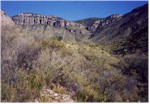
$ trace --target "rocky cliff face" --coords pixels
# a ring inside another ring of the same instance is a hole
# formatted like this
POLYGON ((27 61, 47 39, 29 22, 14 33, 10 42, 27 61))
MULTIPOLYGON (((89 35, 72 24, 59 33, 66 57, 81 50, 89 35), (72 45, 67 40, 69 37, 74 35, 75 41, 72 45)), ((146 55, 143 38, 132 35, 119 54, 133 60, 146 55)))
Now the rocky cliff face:
POLYGON ((18 25, 34 25, 38 24, 47 25, 58 27, 64 27, 72 25, 73 24, 69 21, 66 21, 61 18, 53 16, 47 16, 39 14, 29 13, 22 13, 17 15, 16 15, 12 17, 12 20, 18 25))
POLYGON ((82 34, 84 35, 87 34, 91 33, 89 32, 85 29, 85 26, 81 25, 82 24, 74 23, 75 22, 65 20, 59 17, 53 16, 47 16, 39 14, 29 13, 22 13, 14 16, 12 16, 12 20, 16 23, 14 24, 27 26, 40 25, 44 25, 54 27, 59 27, 64 28, 70 32, 73 33, 78 34, 82 34))

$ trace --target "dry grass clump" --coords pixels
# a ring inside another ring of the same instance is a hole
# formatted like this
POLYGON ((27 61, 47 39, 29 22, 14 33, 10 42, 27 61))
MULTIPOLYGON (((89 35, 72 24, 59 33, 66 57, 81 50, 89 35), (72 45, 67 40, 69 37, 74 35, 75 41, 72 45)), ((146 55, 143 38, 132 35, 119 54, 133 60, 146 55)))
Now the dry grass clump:
POLYGON ((52 48, 58 48, 65 47, 65 43, 62 41, 60 41, 56 39, 52 40, 48 39, 44 39, 41 43, 41 46, 42 48, 50 46, 52 48))
POLYGON ((53 83, 53 88, 52 89, 57 93, 63 94, 67 93, 65 88, 58 83, 54 84, 53 83))

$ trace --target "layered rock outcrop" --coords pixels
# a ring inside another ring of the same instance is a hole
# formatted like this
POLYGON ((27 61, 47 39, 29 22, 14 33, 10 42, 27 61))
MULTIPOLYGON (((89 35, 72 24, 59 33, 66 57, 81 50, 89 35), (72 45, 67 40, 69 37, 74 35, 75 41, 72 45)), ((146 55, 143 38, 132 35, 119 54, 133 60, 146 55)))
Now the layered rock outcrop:
POLYGON ((18 25, 33 25, 38 24, 49 25, 57 27, 64 27, 70 25, 69 21, 66 21, 58 17, 52 16, 47 16, 39 14, 27 13, 23 13, 16 15, 12 17, 13 21, 18 25))
POLYGON ((72 33, 79 34, 87 35, 91 33, 84 28, 86 27, 81 24, 76 23, 71 21, 65 20, 59 17, 53 16, 47 16, 39 14, 29 13, 22 13, 11 17, 12 19, 15 23, 15 24, 20 25, 28 26, 37 25, 46 25, 54 27, 59 27, 64 28, 70 32, 72 33))

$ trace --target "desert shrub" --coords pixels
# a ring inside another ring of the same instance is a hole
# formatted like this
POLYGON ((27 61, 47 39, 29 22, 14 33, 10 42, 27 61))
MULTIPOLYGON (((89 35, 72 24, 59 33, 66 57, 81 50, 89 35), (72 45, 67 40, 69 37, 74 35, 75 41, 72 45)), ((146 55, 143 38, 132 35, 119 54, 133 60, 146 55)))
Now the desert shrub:
POLYGON ((53 47, 59 47, 57 48, 65 47, 65 43, 61 41, 55 40, 53 41, 52 42, 50 46, 53 47))
POLYGON ((35 61, 37 59, 40 52, 40 48, 36 47, 28 47, 30 48, 27 47, 25 48, 20 52, 18 53, 17 58, 17 63, 18 65, 16 66, 21 67, 32 69, 35 61))
MULTIPOLYGON (((96 87, 96 91, 102 95, 104 97, 100 97, 101 99, 101 101, 111 102, 114 101, 112 102, 118 101, 118 102, 130 100, 131 101, 136 101, 138 99, 137 94, 138 93, 136 89, 137 89, 137 83, 136 79, 128 77, 128 76, 123 75, 123 73, 122 73, 116 69, 111 67, 111 68, 107 70, 100 69, 98 69, 102 71, 94 71, 90 72, 90 74, 86 76, 90 79, 90 85, 94 86, 92 88, 96 87), (125 97, 125 92, 127 95, 127 97, 125 97)), ((94 101, 96 101, 95 99, 94 101)))
POLYGON ((104 101, 106 100, 105 96, 101 95, 99 90, 101 89, 95 88, 93 87, 95 86, 90 86, 93 84, 89 81, 92 79, 90 79, 84 75, 74 71, 72 71, 68 69, 64 69, 63 72, 64 74, 70 81, 71 82, 77 83, 78 87, 79 87, 77 91, 74 92, 76 92, 77 100, 77 101, 82 102, 89 102, 100 101, 104 101))
POLYGON ((97 43, 93 44, 89 44, 89 47, 94 48, 98 48, 104 50, 102 45, 97 43))
POLYGON ((59 93, 64 94, 66 93, 66 89, 58 83, 54 84, 53 83, 53 88, 52 88, 55 92, 59 93))
POLYGON ((52 82, 56 76, 55 75, 55 70, 51 69, 47 70, 46 70, 44 74, 45 80, 47 86, 51 86, 52 82))
POLYGON ((51 42, 50 40, 46 39, 42 41, 41 44, 42 49, 43 48, 48 46, 51 42))
POLYGON ((18 71, 19 82, 18 80, 17 85, 18 85, 17 90, 21 93, 23 93, 22 99, 21 98, 19 99, 24 101, 25 100, 31 100, 38 96, 39 96, 40 92, 40 91, 43 87, 45 83, 43 73, 38 71, 39 70, 32 70, 29 74, 29 71, 28 73, 25 69, 23 70, 18 71), (22 88, 21 86, 22 84, 22 88))
POLYGON ((101 67, 103 69, 110 69, 111 65, 118 63, 118 59, 117 59, 113 57, 107 52, 106 51, 101 49, 102 48, 97 47, 96 49, 92 47, 90 47, 87 45, 82 46, 84 47, 80 46, 80 48, 78 50, 79 53, 86 58, 86 60, 91 62, 92 64, 92 66, 94 66, 98 68, 99 67, 101 67))
POLYGON ((70 49, 66 47, 62 48, 61 48, 60 52, 61 50, 62 53, 64 57, 67 56, 72 56, 73 55, 73 51, 70 49))
POLYGON ((144 55, 138 55, 135 54, 131 55, 125 56, 119 64, 121 66, 122 72, 128 75, 131 75, 138 76, 139 80, 141 80, 143 82, 147 82, 148 80, 148 73, 147 75, 148 67, 148 57, 144 55))
POLYGON ((7 84, 3 82, 2 81, 3 84, 1 86, 1 100, 4 102, 11 101, 12 102, 16 100, 16 96, 17 92, 15 88, 11 85, 7 84))
POLYGON ((54 100, 46 94, 44 95, 40 95, 39 100, 41 102, 52 102, 54 100))
POLYGON ((106 97, 105 96, 100 94, 100 92, 98 88, 95 88, 89 85, 87 86, 85 86, 82 90, 78 91, 77 96, 77 100, 80 102, 99 102, 107 100, 106 99, 106 97))
POLYGON ((63 39, 63 37, 58 35, 56 35, 50 39, 55 40, 62 41, 63 39))
POLYGON ((78 102, 86 102, 86 98, 87 100, 86 95, 84 91, 79 91, 77 94, 77 98, 78 102))
POLYGON ((4 83, 3 81, 4 87, 2 87, 2 101, 18 101, 22 102, 27 101, 33 101, 31 100, 35 98, 35 97, 39 96, 40 92, 40 91, 43 87, 45 85, 45 81, 43 75, 43 73, 41 72, 37 72, 39 71, 35 70, 29 73, 27 70, 23 69, 16 69, 15 74, 14 74, 16 77, 15 81, 12 83, 4 81, 4 83))
POLYGON ((124 56, 125 55, 137 53, 137 51, 140 53, 147 53, 148 51, 148 34, 147 36, 148 27, 144 27, 146 28, 142 28, 141 30, 138 30, 138 32, 134 32, 134 33, 128 36, 121 38, 123 39, 117 40, 116 40, 117 42, 113 43, 112 47, 113 45, 112 49, 111 47, 113 53, 116 54, 120 54, 124 56))
POLYGON ((147 74, 148 70, 148 58, 147 56, 143 54, 144 55, 135 54, 131 54, 133 55, 127 55, 123 57, 121 63, 120 61, 119 66, 122 68, 120 68, 125 75, 129 75, 133 77, 137 80, 137 84, 136 85, 138 88, 138 94, 140 98, 140 96, 146 99, 144 99, 145 102, 148 98, 146 97, 148 93, 147 94, 148 90, 148 72, 147 74), (141 90, 142 88, 143 90, 143 91, 141 90))
POLYGON ((60 41, 56 39, 52 40, 48 39, 44 39, 41 43, 41 46, 42 48, 50 46, 52 48, 60 48, 65 47, 65 43, 62 41, 60 41))
POLYGON ((69 80, 77 82, 79 86, 85 85, 84 86, 89 84, 89 82, 87 78, 83 75, 82 76, 79 72, 70 70, 70 69, 67 68, 69 67, 64 67, 63 72, 64 75, 69 78, 69 80))
POLYGON ((32 74, 30 75, 28 80, 29 80, 31 85, 31 89, 40 90, 41 90, 44 85, 44 80, 41 75, 40 77, 38 73, 38 75, 32 74))

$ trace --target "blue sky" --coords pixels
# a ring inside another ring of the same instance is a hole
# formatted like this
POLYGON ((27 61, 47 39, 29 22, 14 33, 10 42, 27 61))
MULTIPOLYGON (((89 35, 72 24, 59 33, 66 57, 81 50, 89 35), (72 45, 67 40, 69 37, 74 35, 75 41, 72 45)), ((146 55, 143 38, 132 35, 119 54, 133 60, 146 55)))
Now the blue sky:
POLYGON ((98 17, 103 18, 116 13, 120 14, 124 14, 129 12, 133 9, 137 7, 141 6, 149 2, 145 1, 64 1, 66 2, 58 1, 19 1, 2 1, 1 3, 1 7, 7 14, 7 15, 11 16, 15 15, 19 13, 27 12, 36 13, 47 15, 52 15, 56 16, 61 17, 68 20, 78 20, 91 17, 98 17))

